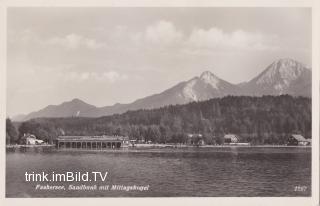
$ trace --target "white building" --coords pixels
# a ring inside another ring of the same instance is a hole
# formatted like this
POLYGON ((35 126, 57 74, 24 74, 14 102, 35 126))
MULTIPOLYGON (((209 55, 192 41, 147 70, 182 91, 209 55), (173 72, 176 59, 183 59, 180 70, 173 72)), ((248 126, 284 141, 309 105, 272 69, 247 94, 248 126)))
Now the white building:
POLYGON ((24 144, 29 145, 36 145, 43 144, 44 142, 43 140, 37 139, 35 135, 30 134, 26 134, 23 136, 24 144))
POLYGON ((224 137, 224 142, 227 143, 238 143, 239 141, 239 137, 237 135, 233 134, 226 134, 224 137))

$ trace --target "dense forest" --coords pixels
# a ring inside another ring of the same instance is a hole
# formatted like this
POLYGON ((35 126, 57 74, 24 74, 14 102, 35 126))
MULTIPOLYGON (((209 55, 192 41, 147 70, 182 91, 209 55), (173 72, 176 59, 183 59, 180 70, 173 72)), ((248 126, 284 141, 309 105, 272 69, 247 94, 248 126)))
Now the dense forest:
POLYGON ((221 144, 225 133, 233 133, 239 135, 241 142, 249 142, 252 144, 285 144, 288 136, 293 133, 298 133, 307 138, 311 138, 311 99, 303 97, 294 97, 287 95, 279 96, 264 96, 260 97, 240 96, 230 96, 212 99, 200 102, 194 102, 183 105, 172 105, 157 109, 130 111, 120 114, 95 118, 72 117, 68 118, 39 118, 16 124, 17 132, 12 127, 11 121, 7 119, 7 142, 19 142, 19 138, 25 133, 31 133, 44 140, 50 143, 59 135, 122 135, 127 136, 131 139, 142 139, 160 143, 182 143, 186 142, 187 134, 192 133, 202 134, 207 144, 221 144))

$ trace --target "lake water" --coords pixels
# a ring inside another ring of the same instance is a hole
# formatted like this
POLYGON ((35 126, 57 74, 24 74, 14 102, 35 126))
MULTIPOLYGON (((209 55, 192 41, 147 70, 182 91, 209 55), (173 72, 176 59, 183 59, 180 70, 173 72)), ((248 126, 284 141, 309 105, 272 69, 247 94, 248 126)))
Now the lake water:
POLYGON ((221 148, 195 148, 173 149, 133 149, 100 152, 92 151, 58 151, 54 149, 31 149, 6 153, 6 197, 13 197, 176 197, 187 197, 196 196, 200 197, 271 196, 311 196, 311 148, 293 148, 223 147, 221 148), (86 182, 25 182, 25 172, 64 173, 68 171, 89 172, 95 171, 108 172, 106 181, 86 182), (112 185, 135 186, 142 186, 147 189, 142 191, 138 190, 126 191, 122 189, 111 190, 112 185), (65 186, 65 190, 40 190, 35 188, 38 185, 65 186), (90 186, 96 185, 98 189, 94 190, 69 190, 69 185, 79 186, 83 185, 90 186), (105 186, 109 184, 109 189, 99 189, 99 186, 105 186))

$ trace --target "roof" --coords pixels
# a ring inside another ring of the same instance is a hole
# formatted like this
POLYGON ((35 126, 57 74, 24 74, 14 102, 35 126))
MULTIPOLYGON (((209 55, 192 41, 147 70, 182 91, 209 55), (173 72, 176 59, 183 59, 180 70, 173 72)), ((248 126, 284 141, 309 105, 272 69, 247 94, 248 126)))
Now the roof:
POLYGON ((24 134, 23 138, 31 138, 36 139, 36 136, 32 134, 24 134))
POLYGON ((192 137, 202 137, 202 134, 187 134, 187 136, 191 138, 192 137))
POLYGON ((60 136, 56 139, 61 140, 96 140, 101 141, 106 140, 111 141, 122 140, 120 141, 125 140, 129 140, 129 138, 128 137, 120 136, 111 136, 104 135, 100 136, 60 136))
POLYGON ((296 140, 300 142, 307 141, 302 135, 298 134, 292 134, 291 136, 296 139, 296 140))
POLYGON ((223 137, 226 139, 233 138, 238 138, 237 135, 233 134, 227 134, 223 137))

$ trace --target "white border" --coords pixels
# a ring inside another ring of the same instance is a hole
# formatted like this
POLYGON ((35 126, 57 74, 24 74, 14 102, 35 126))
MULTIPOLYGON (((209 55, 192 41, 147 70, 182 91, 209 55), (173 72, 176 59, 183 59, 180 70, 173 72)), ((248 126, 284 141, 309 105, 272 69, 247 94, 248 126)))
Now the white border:
POLYGON ((320 113, 319 106, 319 94, 320 90, 319 77, 320 75, 319 70, 320 66, 319 62, 320 58, 320 43, 319 39, 320 35, 320 1, 315 1, 312 10, 312 50, 312 88, 312 137, 316 137, 311 141, 314 141, 312 149, 312 195, 313 203, 317 203, 319 206, 319 162, 320 158, 319 153, 319 145, 320 147, 319 138, 319 132, 320 126, 319 117, 320 113))
POLYGON ((219 0, 164 0, 160 1, 144 0, 70 0, 0 0, 0 97, 0 130, 1 134, 0 143, 0 151, 1 156, 0 163, 1 167, 0 174, 0 181, 1 185, 0 190, 1 196, 0 205, 60 205, 68 205, 72 204, 83 205, 91 204, 126 205, 148 205, 152 204, 163 205, 183 205, 187 206, 192 205, 213 205, 214 203, 221 206, 228 205, 291 205, 301 205, 305 206, 310 205, 314 206, 319 204, 319 105, 319 61, 320 57, 319 42, 320 33, 319 29, 320 23, 320 16, 319 12, 320 0, 219 0), (28 199, 22 198, 5 198, 5 136, 6 100, 6 9, 9 7, 45 7, 50 6, 73 7, 94 7, 98 6, 109 7, 208 7, 208 6, 221 7, 312 7, 312 28, 313 32, 312 37, 312 115, 312 134, 313 138, 312 142, 313 146, 312 151, 312 197, 274 197, 270 198, 266 197, 254 197, 250 198, 244 197, 235 198, 229 197, 203 198, 104 198, 32 198, 28 199))

